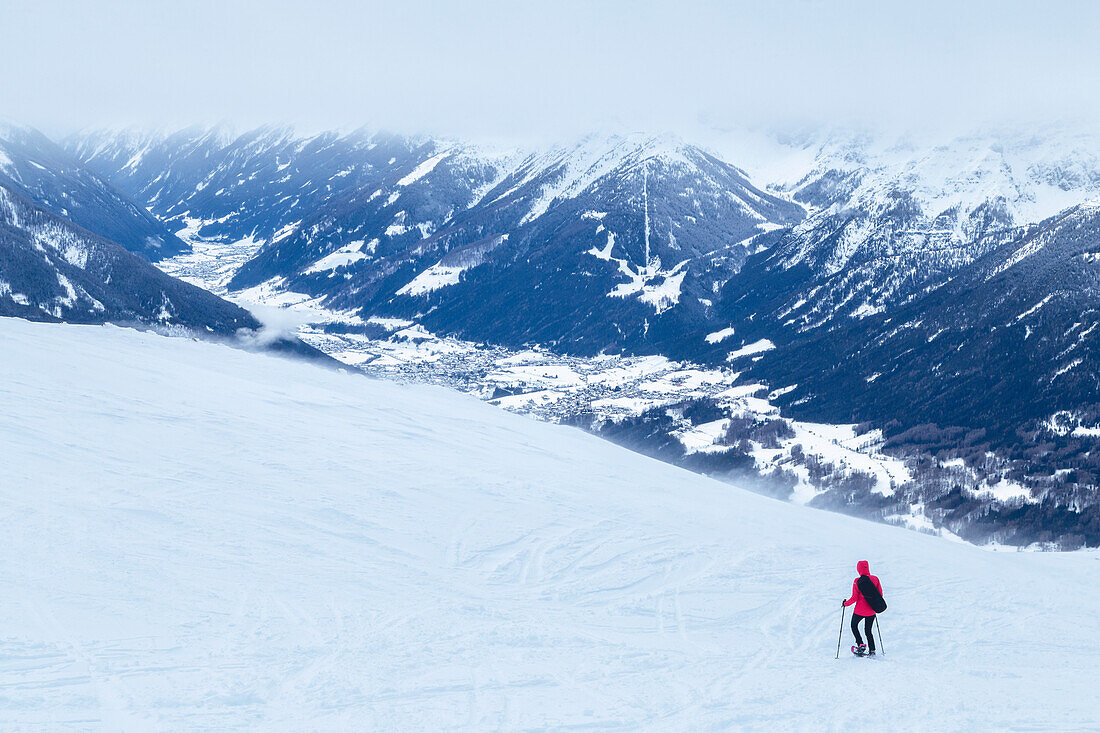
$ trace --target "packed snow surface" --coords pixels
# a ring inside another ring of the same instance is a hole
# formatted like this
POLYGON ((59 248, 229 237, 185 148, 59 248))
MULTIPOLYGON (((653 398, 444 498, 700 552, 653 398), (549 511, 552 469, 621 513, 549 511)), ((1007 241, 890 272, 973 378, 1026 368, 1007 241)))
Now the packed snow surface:
POLYGON ((1001 553, 771 500, 634 454, 579 431, 518 416, 438 388, 402 386, 215 345, 115 328, 36 324, 0 318, 0 433, 5 551, 1 556, 0 728, 136 729, 395 730, 591 728, 829 730, 865 728, 867 715, 892 730, 1086 729, 1100 718, 1094 687, 1100 639, 1089 631, 1100 610, 1100 559, 1096 554, 1001 553), (885 659, 853 659, 846 627, 842 658, 835 660, 840 608, 861 558, 881 577, 890 608, 883 617, 885 659))

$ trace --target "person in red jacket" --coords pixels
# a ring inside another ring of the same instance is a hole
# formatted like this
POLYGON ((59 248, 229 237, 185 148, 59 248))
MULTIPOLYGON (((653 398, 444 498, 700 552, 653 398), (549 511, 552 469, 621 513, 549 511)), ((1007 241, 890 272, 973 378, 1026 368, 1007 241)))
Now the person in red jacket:
MULTIPOLYGON (((853 582, 851 598, 842 601, 842 605, 846 607, 855 604, 855 608, 851 621, 851 628, 856 641, 856 654, 864 654, 875 655, 876 651, 872 629, 876 614, 858 589, 858 576, 853 582), (863 621, 869 644, 865 646, 858 627, 861 621, 863 621)), ((862 560, 857 563, 857 570, 860 576, 867 576, 882 595, 882 587, 878 577, 869 574, 869 564, 866 560, 862 560)))

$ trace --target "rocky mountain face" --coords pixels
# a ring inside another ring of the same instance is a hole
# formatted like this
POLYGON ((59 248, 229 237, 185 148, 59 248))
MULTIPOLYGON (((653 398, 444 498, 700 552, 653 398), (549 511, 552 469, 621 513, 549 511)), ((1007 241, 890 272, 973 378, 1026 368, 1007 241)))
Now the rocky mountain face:
MULTIPOLYGON (((484 193, 474 205, 460 209, 428 234, 397 242, 387 236, 402 232, 390 228, 367 243, 378 242, 372 254, 342 272, 314 267, 289 283, 311 292, 334 285, 333 305, 344 308, 362 307, 420 321, 428 328, 470 339, 508 344, 539 343, 581 354, 628 351, 677 355, 692 351, 702 338, 715 290, 748 256, 755 236, 799 220, 800 208, 754 188, 739 170, 692 147, 645 138, 589 141, 575 148, 528 156, 484 193)), ((403 195, 394 198, 388 213, 401 217, 403 195)))
POLYGON ((201 128, 195 127, 168 134, 133 130, 96 132, 68 138, 64 145, 87 165, 95 169, 169 225, 179 229, 190 225, 195 236, 229 242, 251 238, 260 244, 288 234, 326 204, 380 183, 388 172, 399 176, 402 167, 415 168, 426 155, 432 143, 359 131, 346 134, 328 133, 306 137, 297 136, 288 128, 264 127, 236 136, 223 127, 201 128))

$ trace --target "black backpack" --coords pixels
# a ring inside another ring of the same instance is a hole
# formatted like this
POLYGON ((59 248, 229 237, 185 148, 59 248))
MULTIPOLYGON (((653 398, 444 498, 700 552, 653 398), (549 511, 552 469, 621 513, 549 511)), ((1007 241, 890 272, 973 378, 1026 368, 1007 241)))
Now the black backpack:
POLYGON ((883 597, 874 583, 867 575, 861 575, 857 581, 857 588, 865 600, 875 613, 882 613, 887 609, 887 605, 883 597))

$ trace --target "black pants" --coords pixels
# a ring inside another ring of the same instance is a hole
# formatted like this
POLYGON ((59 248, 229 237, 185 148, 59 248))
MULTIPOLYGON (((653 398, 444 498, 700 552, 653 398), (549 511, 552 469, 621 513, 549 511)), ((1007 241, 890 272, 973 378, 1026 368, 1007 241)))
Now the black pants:
POLYGON ((875 620, 875 616, 863 616, 853 613, 851 621, 851 629, 855 637, 857 645, 864 643, 858 627, 860 622, 863 621, 865 630, 868 637, 868 649, 871 653, 875 651, 875 640, 872 631, 873 624, 875 620))

